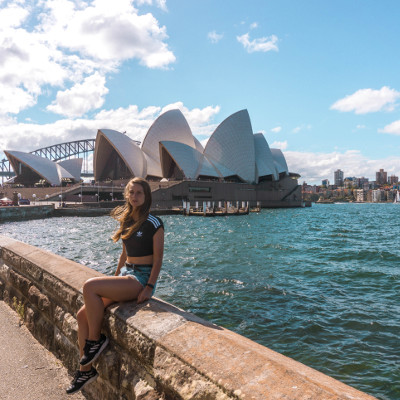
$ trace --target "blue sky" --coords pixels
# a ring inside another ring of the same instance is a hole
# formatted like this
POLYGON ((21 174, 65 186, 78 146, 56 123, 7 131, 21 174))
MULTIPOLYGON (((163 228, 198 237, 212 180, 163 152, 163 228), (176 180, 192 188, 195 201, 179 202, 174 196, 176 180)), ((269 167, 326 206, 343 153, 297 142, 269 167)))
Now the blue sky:
POLYGON ((290 171, 301 173, 300 182, 320 184, 325 177, 333 182, 333 171, 339 168, 348 176, 364 176, 374 180, 376 171, 383 167, 390 174, 400 175, 400 5, 399 1, 339 0, 331 1, 303 0, 197 1, 193 0, 83 1, 56 0, 40 1, 0 1, 0 149, 28 151, 66 141, 95 137, 98 128, 106 128, 124 131, 134 139, 142 139, 150 125, 161 112, 173 108, 181 108, 198 140, 205 142, 217 125, 234 112, 246 108, 249 112, 254 132, 263 132, 270 146, 284 151, 290 171))

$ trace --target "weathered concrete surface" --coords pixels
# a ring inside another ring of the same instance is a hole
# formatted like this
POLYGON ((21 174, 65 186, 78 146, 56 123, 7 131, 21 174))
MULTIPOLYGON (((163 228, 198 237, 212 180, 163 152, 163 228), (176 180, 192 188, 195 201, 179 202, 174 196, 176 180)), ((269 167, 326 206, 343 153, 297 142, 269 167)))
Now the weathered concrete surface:
MULTIPOLYGON (((19 315, 2 301, 0 303, 0 400, 54 400, 71 399, 64 391, 72 378, 59 360, 39 343, 34 338, 25 326, 21 322, 19 315)), ((74 399, 81 400, 85 399, 82 393, 74 395, 74 399)))
POLYGON ((313 369, 258 344, 231 331, 218 327, 211 327, 189 322, 163 337, 162 343, 171 353, 176 354, 188 364, 193 366, 202 374, 219 383, 243 399, 322 399, 326 400, 341 399, 364 399, 371 398, 356 390, 313 369))
MULTIPOLYGON (((106 309, 104 330, 111 340, 110 345, 96 363, 100 376, 96 382, 88 386, 85 392, 89 398, 99 400, 130 399, 134 400, 179 399, 219 400, 238 399, 268 400, 272 399, 309 400, 372 400, 372 397, 241 336, 211 323, 157 299, 138 305, 134 302, 115 304, 106 309)), ((40 342, 57 356, 71 371, 76 368, 78 358, 76 313, 82 303, 81 287, 87 279, 101 274, 79 264, 15 240, 0 236, 0 297, 20 313, 27 327, 40 342)))

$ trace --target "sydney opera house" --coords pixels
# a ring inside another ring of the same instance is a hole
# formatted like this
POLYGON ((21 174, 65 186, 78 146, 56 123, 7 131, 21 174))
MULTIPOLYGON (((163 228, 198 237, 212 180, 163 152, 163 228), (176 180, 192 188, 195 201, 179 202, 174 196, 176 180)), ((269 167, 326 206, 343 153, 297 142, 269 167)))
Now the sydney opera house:
POLYGON ((172 187, 166 192, 154 193, 156 201, 190 200, 217 201, 225 200, 258 202, 264 205, 286 206, 298 204, 302 199, 297 182, 298 175, 289 172, 284 155, 279 149, 271 149, 262 133, 253 133, 250 119, 247 110, 242 110, 233 114, 223 121, 215 130, 204 147, 193 135, 187 120, 179 110, 170 110, 159 116, 149 129, 140 146, 124 134, 113 130, 101 129, 97 134, 94 156, 94 174, 96 181, 127 179, 134 176, 143 177, 151 181, 169 181, 180 182, 180 186, 172 187))
MULTIPOLYGON (((271 149, 262 133, 254 133, 247 110, 238 111, 224 120, 215 130, 204 147, 192 133, 190 126, 180 110, 175 109, 166 112, 159 116, 150 127, 141 144, 133 140, 123 133, 108 129, 100 129, 97 134, 93 159, 93 174, 96 182, 115 182, 122 183, 133 177, 142 177, 161 184, 152 183, 154 202, 169 205, 184 201, 246 201, 272 207, 299 206, 301 202, 301 193, 297 181, 298 175, 289 172, 284 155, 279 149, 271 149), (161 182, 171 183, 166 185, 161 182)), ((16 174, 15 182, 28 183, 41 179, 52 185, 58 185, 67 178, 74 182, 80 182, 80 170, 82 163, 80 159, 73 159, 56 163, 47 159, 30 154, 14 151, 4 151, 8 158, 16 174)))
POLYGON ((178 110, 170 110, 161 115, 152 125, 140 146, 124 134, 112 130, 104 129, 98 131, 94 157, 94 174, 96 180, 129 178, 135 176, 142 177, 152 180, 170 179, 175 180, 212 180, 256 184, 265 180, 276 181, 289 174, 285 158, 280 150, 270 148, 262 133, 253 134, 250 120, 247 110, 240 111, 232 115, 220 124, 211 136, 204 149, 198 140, 194 137, 184 115, 178 110))
POLYGON ((63 180, 67 180, 73 183, 76 182, 80 182, 81 176, 82 160, 81 158, 77 158, 55 162, 43 157, 28 153, 17 151, 4 151, 16 175, 12 180, 13 183, 18 183, 29 186, 39 182, 52 186, 60 186, 63 180))

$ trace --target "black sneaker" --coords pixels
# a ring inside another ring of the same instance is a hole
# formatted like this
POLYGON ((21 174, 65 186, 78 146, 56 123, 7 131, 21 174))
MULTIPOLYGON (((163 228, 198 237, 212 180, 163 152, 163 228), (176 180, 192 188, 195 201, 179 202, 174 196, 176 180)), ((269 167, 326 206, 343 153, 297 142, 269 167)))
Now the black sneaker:
POLYGON ((77 370, 74 376, 74 378, 70 385, 66 390, 66 394, 71 394, 75 393, 79 391, 85 386, 96 379, 98 375, 98 373, 94 367, 92 367, 90 371, 83 371, 77 370))
POLYGON ((84 354, 80 361, 80 365, 85 366, 95 361, 108 344, 109 340, 105 335, 101 334, 99 339, 98 341, 94 341, 86 340, 86 343, 84 349, 84 354))

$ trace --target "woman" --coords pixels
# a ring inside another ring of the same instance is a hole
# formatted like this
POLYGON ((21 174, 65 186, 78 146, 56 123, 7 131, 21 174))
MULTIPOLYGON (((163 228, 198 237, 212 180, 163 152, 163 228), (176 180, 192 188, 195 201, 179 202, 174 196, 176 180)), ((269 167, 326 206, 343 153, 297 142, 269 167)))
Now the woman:
POLYGON ((114 209, 111 215, 120 222, 120 227, 111 238, 116 242, 121 238, 123 242, 122 251, 114 277, 101 277, 89 279, 83 287, 84 306, 77 312, 78 330, 78 337, 80 353, 80 368, 75 374, 73 381, 67 389, 67 393, 71 394, 81 390, 84 386, 97 378, 98 374, 92 364, 108 344, 108 338, 100 332, 105 308, 112 303, 137 299, 137 303, 141 303, 149 299, 154 292, 157 280, 162 264, 164 244, 164 228, 161 219, 150 214, 151 200, 151 190, 147 181, 141 178, 134 178, 127 185, 124 192, 126 201, 125 205, 114 209))

